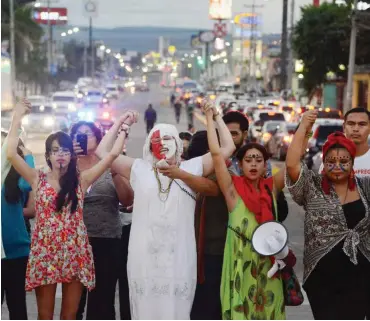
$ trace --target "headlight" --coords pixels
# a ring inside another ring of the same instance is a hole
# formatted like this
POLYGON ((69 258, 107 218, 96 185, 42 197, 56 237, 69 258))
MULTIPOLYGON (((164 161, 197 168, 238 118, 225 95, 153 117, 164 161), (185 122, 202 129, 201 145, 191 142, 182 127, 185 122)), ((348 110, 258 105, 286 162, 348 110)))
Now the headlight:
POLYGON ((54 119, 51 117, 45 117, 44 120, 44 125, 48 127, 52 127, 55 123, 54 119))
POLYGON ((92 112, 87 112, 86 115, 86 120, 89 121, 93 121, 94 119, 94 113, 92 112))
POLYGON ((27 116, 23 118, 22 121, 22 125, 28 125, 29 123, 29 119, 27 116))
POLYGON ((82 119, 85 117, 85 112, 78 112, 78 116, 81 120, 82 119))
POLYGON ((70 103, 69 105, 68 103, 68 110, 72 111, 76 111, 76 108, 74 104, 70 103))
POLYGON ((57 104, 55 103, 53 103, 52 106, 55 110, 57 108, 57 104))

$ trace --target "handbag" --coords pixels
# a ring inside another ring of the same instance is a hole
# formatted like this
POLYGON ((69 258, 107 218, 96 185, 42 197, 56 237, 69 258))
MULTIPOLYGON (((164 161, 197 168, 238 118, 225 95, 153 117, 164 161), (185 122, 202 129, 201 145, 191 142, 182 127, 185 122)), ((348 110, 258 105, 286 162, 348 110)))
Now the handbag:
POLYGON ((280 271, 283 285, 283 289, 285 304, 287 306, 297 306, 301 305, 304 301, 304 297, 301 288, 300 284, 292 266, 287 266, 280 271))
MULTIPOLYGON (((296 262, 296 258, 291 248, 287 257, 283 261, 287 264, 280 272, 281 277, 283 286, 283 292, 284 296, 285 306, 297 306, 301 305, 304 301, 304 297, 302 291, 299 281, 294 271, 293 267, 296 262)), ((278 220, 279 216, 276 210, 274 203, 274 196, 266 184, 266 188, 272 200, 272 204, 273 216, 278 220)))

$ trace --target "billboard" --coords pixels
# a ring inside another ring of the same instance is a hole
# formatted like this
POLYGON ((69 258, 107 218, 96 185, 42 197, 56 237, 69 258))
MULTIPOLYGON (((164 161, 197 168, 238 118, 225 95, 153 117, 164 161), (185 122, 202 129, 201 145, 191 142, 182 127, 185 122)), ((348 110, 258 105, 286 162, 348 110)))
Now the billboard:
POLYGON ((232 0, 209 0, 209 18, 212 20, 230 20, 232 17, 232 0))
MULTIPOLYGON (((67 24, 67 8, 50 8, 50 23, 53 25, 63 25, 67 24)), ((49 16, 48 8, 46 7, 38 7, 40 8, 35 8, 32 15, 35 22, 39 24, 43 24, 47 25, 48 24, 49 16)))
POLYGON ((246 28, 253 26, 258 26, 262 24, 262 19, 260 15, 255 13, 240 13, 234 17, 234 22, 235 24, 243 27, 246 28))

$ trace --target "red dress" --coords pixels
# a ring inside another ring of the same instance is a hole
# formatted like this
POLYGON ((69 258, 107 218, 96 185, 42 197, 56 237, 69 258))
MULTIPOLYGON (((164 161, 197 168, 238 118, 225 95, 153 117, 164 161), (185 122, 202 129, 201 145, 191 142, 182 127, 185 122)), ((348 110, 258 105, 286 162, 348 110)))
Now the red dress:
POLYGON ((36 193, 36 217, 35 228, 32 235, 31 250, 28 262, 26 276, 26 291, 29 291, 39 286, 58 283, 67 283, 75 279, 79 280, 88 290, 92 290, 95 286, 95 272, 92 252, 82 214, 84 194, 79 184, 77 191, 78 203, 76 212, 71 213, 70 210, 71 205, 66 206, 58 213, 56 210, 56 199, 57 193, 51 185, 46 181, 46 172, 41 170, 39 173, 39 181, 36 193))

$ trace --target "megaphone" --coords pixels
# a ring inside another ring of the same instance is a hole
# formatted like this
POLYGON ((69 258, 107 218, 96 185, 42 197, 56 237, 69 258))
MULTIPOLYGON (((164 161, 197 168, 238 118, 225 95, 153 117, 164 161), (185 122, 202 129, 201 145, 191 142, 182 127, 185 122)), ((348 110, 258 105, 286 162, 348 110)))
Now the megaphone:
POLYGON ((258 226, 253 233, 252 238, 252 246, 255 251, 259 254, 263 256, 274 256, 276 260, 273 266, 268 272, 267 276, 270 278, 279 270, 283 269, 286 265, 282 260, 288 256, 289 252, 289 247, 287 246, 288 240, 288 234, 287 230, 284 225, 276 221, 268 221, 258 226))

